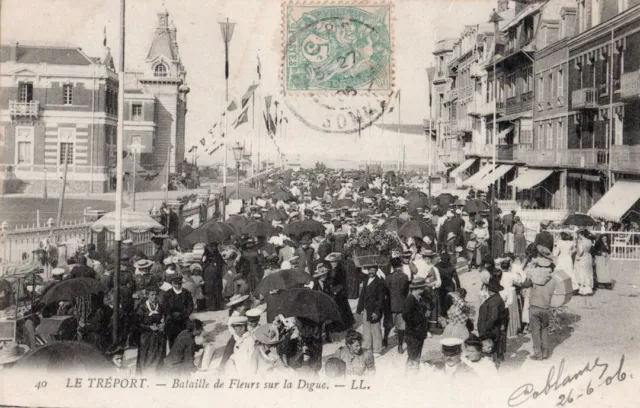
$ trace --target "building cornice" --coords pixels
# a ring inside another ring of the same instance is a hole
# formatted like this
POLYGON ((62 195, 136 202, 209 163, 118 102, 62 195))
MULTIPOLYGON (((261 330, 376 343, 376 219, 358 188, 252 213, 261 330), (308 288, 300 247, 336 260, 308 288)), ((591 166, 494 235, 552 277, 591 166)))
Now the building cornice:
POLYGON ((640 19, 640 4, 635 6, 592 28, 572 38, 567 45, 570 48, 577 48, 587 44, 594 39, 608 34, 608 32, 628 23, 632 22, 637 19, 640 19))

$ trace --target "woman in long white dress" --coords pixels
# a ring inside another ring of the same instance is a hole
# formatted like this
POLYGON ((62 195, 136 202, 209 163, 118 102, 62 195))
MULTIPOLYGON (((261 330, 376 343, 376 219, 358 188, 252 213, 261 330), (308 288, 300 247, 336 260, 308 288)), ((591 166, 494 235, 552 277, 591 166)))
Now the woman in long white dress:
POLYGON ((576 246, 570 234, 563 231, 560 235, 560 240, 554 249, 554 253, 557 257, 556 268, 554 269, 563 271, 571 278, 572 286, 574 291, 578 290, 579 286, 574 272, 573 255, 576 251, 576 246))
POLYGON ((593 270, 592 257, 590 251, 592 246, 592 242, 589 236, 589 232, 585 230, 580 230, 578 237, 576 256, 574 264, 574 272, 576 280, 578 284, 578 293, 581 295, 589 295, 593 294, 593 270))

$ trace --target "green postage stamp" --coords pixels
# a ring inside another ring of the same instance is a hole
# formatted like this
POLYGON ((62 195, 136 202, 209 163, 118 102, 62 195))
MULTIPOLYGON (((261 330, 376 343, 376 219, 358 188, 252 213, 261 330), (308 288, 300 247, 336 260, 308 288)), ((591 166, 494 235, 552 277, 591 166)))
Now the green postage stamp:
POLYGON ((283 2, 283 51, 282 74, 284 94, 336 92, 351 94, 392 91, 394 83, 393 34, 393 4, 388 2, 371 2, 363 1, 341 2, 283 2))

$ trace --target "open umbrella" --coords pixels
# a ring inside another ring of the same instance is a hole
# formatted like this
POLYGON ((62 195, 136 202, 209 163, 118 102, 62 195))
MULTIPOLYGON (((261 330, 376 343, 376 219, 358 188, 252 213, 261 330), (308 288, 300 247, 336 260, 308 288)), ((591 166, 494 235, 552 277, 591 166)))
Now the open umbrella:
MULTIPOLYGON (((137 233, 149 232, 150 231, 159 232, 163 230, 163 226, 148 215, 140 212, 126 210, 122 210, 121 225, 123 231, 129 231, 137 233)), ((114 233, 116 222, 116 215, 115 211, 106 214, 91 225, 91 229, 95 232, 101 232, 106 229, 114 233)))
POLYGON ((317 236, 325 234, 325 226, 321 223, 317 221, 309 219, 305 219, 307 220, 298 221, 287 224, 284 229, 284 234, 296 237, 299 237, 303 235, 308 235, 317 236))
POLYGON ((281 314, 286 317, 296 317, 308 319, 317 323, 323 323, 328 321, 341 322, 340 312, 336 303, 333 298, 323 292, 306 288, 292 288, 273 296, 272 302, 273 308, 272 312, 276 315, 281 314))
POLYGON ((420 220, 413 220, 409 221, 402 226, 398 232, 398 235, 406 237, 416 237, 423 238, 427 236, 431 237, 432 239, 436 237, 436 232, 433 226, 424 221, 420 220))
POLYGON ((247 225, 253 222, 254 221, 246 217, 238 215, 235 215, 230 217, 224 222, 227 224, 231 226, 237 233, 241 233, 247 225))
POLYGON ((456 201, 457 197, 449 193, 443 193, 436 197, 436 200, 438 204, 442 208, 447 208, 456 201))
POLYGON ((260 281, 253 293, 265 295, 274 290, 284 290, 295 287, 295 286, 308 284, 311 280, 311 276, 307 273, 299 270, 292 269, 290 270, 282 270, 269 275, 260 281))
POLYGON ((285 221, 289 218, 285 210, 276 208, 271 208, 265 213, 264 220, 268 222, 277 221, 285 221))
POLYGON ((249 224, 244 228, 243 233, 251 235, 257 237, 270 237, 278 234, 275 229, 270 223, 266 222, 255 222, 250 224, 249 224))
POLYGON ((479 199, 473 199, 467 201, 464 206, 464 210, 468 213, 478 213, 482 211, 486 211, 491 209, 490 204, 486 202, 479 199))
POLYGON ((417 190, 413 190, 409 192, 403 197, 408 201, 411 201, 415 199, 419 199, 428 198, 428 195, 425 193, 417 190))
POLYGON ((382 193, 383 192, 379 189, 375 188, 368 189, 364 194, 365 197, 374 197, 377 195, 382 193))
POLYGON ((290 192, 287 190, 282 190, 275 192, 271 197, 279 201, 288 202, 295 201, 296 199, 294 195, 290 192))
POLYGON ((408 210, 409 209, 413 209, 422 208, 426 210, 430 209, 432 206, 437 205, 436 201, 433 198, 429 197, 420 197, 418 198, 412 198, 407 205, 408 210))
POLYGON ((585 214, 579 213, 575 213, 567 216, 562 224, 568 226, 586 227, 597 226, 598 222, 591 217, 585 214))
POLYGON ((332 207, 335 208, 347 207, 351 208, 351 207, 355 206, 355 202, 351 199, 343 198, 344 199, 339 199, 334 202, 333 201, 332 207))
POLYGON ((179 230, 177 236, 178 243, 181 248, 188 248, 189 244, 187 240, 186 239, 189 234, 194 231, 194 229, 191 225, 187 224, 184 224, 179 230))
POLYGON ((198 243, 203 243, 207 244, 213 242, 221 242, 229 238, 233 235, 237 235, 237 232, 230 225, 220 222, 209 222, 196 229, 187 236, 186 240, 189 244, 194 245, 198 243))
POLYGON ((47 290, 39 301, 44 304, 48 304, 61 301, 69 301, 77 298, 99 293, 106 290, 98 280, 91 278, 81 277, 64 280, 58 283, 47 290))
POLYGON ((397 217, 391 217, 384 221, 380 228, 388 231, 398 233, 400 229, 407 221, 397 217))
POLYGON ((87 373, 104 372, 114 372, 114 365, 105 357, 101 351, 88 343, 77 341, 55 341, 31 350, 14 365, 14 368, 25 369, 36 369, 40 371, 54 372, 56 371, 75 372, 84 371, 87 373))

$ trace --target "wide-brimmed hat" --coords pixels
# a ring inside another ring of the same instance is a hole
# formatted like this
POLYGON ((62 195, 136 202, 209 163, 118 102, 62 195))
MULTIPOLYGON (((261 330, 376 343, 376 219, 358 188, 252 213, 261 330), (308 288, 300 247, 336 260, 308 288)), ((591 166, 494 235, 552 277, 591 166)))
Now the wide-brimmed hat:
POLYGON ((463 250, 464 250, 462 246, 457 246, 455 249, 456 252, 463 252, 463 250))
POLYGON ((432 250, 429 248, 423 247, 420 249, 420 253, 422 256, 431 257, 435 257, 436 255, 436 253, 432 250))
POLYGON ((504 287, 500 285, 500 281, 497 279, 492 277, 487 284, 487 289, 492 292, 500 292, 504 290, 504 287))
POLYGON ((332 253, 331 253, 325 257, 325 261, 332 262, 338 262, 341 258, 341 253, 339 252, 334 252, 332 253))
POLYGON ((237 316, 232 316, 229 318, 229 322, 228 322, 230 326, 247 325, 249 319, 245 316, 239 316, 235 315, 237 316))
POLYGON ((462 339, 456 338, 450 337, 452 338, 445 338, 439 341, 442 347, 442 351, 445 356, 453 356, 461 354, 463 341, 462 339))
POLYGON ((176 260, 172 257, 166 257, 168 258, 164 258, 163 263, 164 265, 168 265, 175 264, 176 262, 176 260))
POLYGON ((537 245, 536 248, 537 251, 539 255, 543 257, 548 259, 552 259, 552 253, 548 248, 541 245, 537 245))
POLYGON ((545 228, 549 226, 550 225, 550 221, 546 220, 542 220, 541 222, 540 220, 540 225, 541 227, 545 227, 545 228))
POLYGON ((324 265, 323 264, 319 264, 316 269, 312 277, 315 279, 326 275, 329 273, 328 268, 324 265))
POLYGON ((5 344, 3 348, 0 349, 0 365, 13 363, 20 359, 21 357, 29 351, 29 347, 27 345, 19 344, 14 342, 10 342, 5 344))
POLYGON ((456 238, 456 234, 453 232, 448 232, 446 240, 448 241, 456 238))
POLYGON ((409 289, 411 290, 423 288, 427 287, 427 283, 425 279, 421 277, 414 277, 410 283, 409 289))
POLYGON ((481 339, 477 336, 475 334, 471 334, 464 342, 465 346, 480 348, 481 349, 483 343, 481 339))
POLYGON ((197 263, 193 263, 195 264, 190 265, 189 269, 192 273, 193 272, 197 270, 198 270, 202 271, 203 269, 201 265, 197 263))
POLYGON ((262 310, 257 308, 252 308, 254 309, 247 310, 245 314, 249 321, 251 321, 255 322, 260 320, 260 317, 263 312, 262 310))
POLYGON ((145 259, 140 259, 134 263, 134 267, 138 269, 143 269, 150 268, 152 265, 153 267, 153 261, 145 259))
POLYGON ((57 267, 53 269, 51 273, 55 276, 60 276, 65 274, 66 272, 67 271, 63 268, 61 267, 57 267))
POLYGON ((280 343, 282 340, 278 331, 273 325, 263 325, 256 330, 253 335, 256 342, 265 345, 272 345, 280 343))
POLYGON ((228 307, 234 306, 241 303, 245 301, 249 298, 249 295, 245 295, 235 294, 230 298, 228 303, 225 305, 228 307))
POLYGON ((176 274, 170 278, 170 282, 173 283, 181 283, 183 282, 183 278, 181 274, 176 274))

